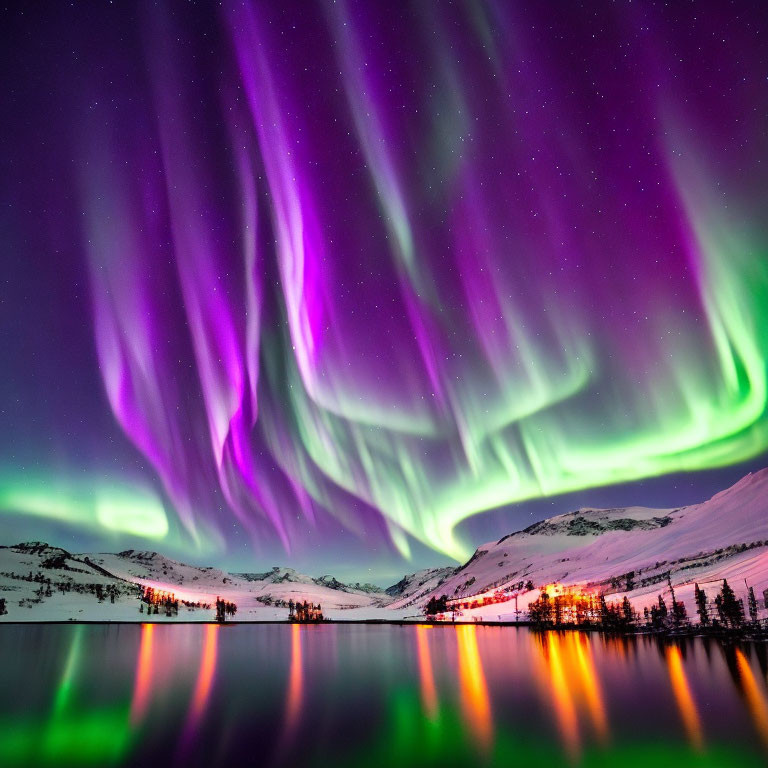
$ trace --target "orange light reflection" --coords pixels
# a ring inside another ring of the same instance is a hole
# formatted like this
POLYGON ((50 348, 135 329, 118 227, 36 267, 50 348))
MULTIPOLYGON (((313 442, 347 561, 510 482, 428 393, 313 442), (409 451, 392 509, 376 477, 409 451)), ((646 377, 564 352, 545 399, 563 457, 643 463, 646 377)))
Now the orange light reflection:
POLYGON ((207 623, 200 667, 190 709, 188 723, 190 727, 196 725, 203 713, 211 691, 217 661, 218 625, 207 623))
POLYGON ((704 743, 702 725, 683 667, 680 651, 677 646, 671 645, 666 648, 666 659, 672 688, 684 725, 689 742, 695 749, 702 751, 704 743))
POLYGON ((608 723, 598 677, 596 673, 588 639, 584 635, 578 634, 570 637, 575 646, 575 652, 580 678, 593 726, 600 742, 604 744, 608 741, 609 733, 608 723))
POLYGON ((297 725, 301 709, 303 694, 303 676, 302 659, 301 628, 299 624, 292 624, 291 629, 291 661, 286 708, 286 730, 291 733, 297 725))
POLYGON ((748 707, 755 726, 763 741, 768 747, 768 702, 765 695, 758 686, 757 681, 748 661, 740 649, 735 649, 737 665, 748 707))
POLYGON ((148 705, 152 679, 152 661, 154 624, 142 624, 141 637, 134 689, 132 699, 130 717, 131 724, 135 725, 143 718, 148 705))
POLYGON ((416 628, 418 659, 421 693, 424 710, 429 719, 434 720, 437 714, 438 704, 430 653, 427 627, 419 624, 416 628))
POLYGON ((553 632, 548 632, 547 640, 548 666, 553 697, 558 720, 558 724, 565 748, 571 760, 575 762, 580 752, 580 739, 576 707, 569 684, 569 678, 563 660, 563 651, 567 649, 562 637, 553 632))
POLYGON ((459 660, 459 671, 462 707, 465 718, 479 746, 486 751, 490 748, 492 739, 492 728, 490 702, 485 678, 477 644, 476 627, 469 625, 456 626, 459 660))

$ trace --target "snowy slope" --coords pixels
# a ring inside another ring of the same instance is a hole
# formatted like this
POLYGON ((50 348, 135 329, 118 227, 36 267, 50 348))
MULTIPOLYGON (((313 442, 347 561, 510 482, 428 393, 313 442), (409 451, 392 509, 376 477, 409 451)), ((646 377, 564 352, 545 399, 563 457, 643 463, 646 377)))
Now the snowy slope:
POLYGON ((0 548, 0 598, 6 599, 8 614, 0 617, 0 621, 55 621, 100 619, 107 620, 121 620, 128 617, 132 619, 137 611, 138 588, 134 585, 107 575, 85 557, 72 555, 64 550, 36 542, 0 548), (108 593, 108 589, 113 591, 114 603, 108 593))
MULTIPOLYGON (((360 619, 404 617, 404 612, 384 610, 392 598, 372 585, 346 585, 327 575, 316 579, 286 568, 276 568, 264 574, 232 574, 218 569, 193 566, 175 561, 154 552, 126 551, 121 553, 77 555, 40 543, 33 543, 0 548, 0 598, 6 598, 9 614, 0 617, 0 621, 55 621, 78 620, 113 621, 140 621, 147 615, 139 612, 139 585, 174 593, 177 599, 197 603, 214 603, 217 596, 236 603, 238 610, 235 620, 285 620, 289 610, 277 601, 308 601, 322 604, 325 615, 331 618, 360 619), (52 586, 50 595, 46 594, 49 579, 52 586), (114 600, 106 591, 108 587, 114 592, 114 600), (104 599, 98 600, 99 587, 104 599)), ((177 618, 168 618, 161 614, 151 616, 153 621, 209 621, 213 615, 212 609, 181 607, 177 618)))
MULTIPOLYGON (((478 548, 472 559, 430 594, 454 597, 489 594, 498 588, 523 587, 518 606, 522 609, 539 594, 537 589, 525 593, 525 583, 531 581, 536 587, 556 582, 598 589, 618 599, 627 593, 638 609, 651 602, 665 586, 668 572, 680 598, 690 602, 688 611, 692 611, 693 582, 705 584, 727 577, 738 594, 745 591, 744 578, 760 595, 768 586, 768 469, 749 475, 704 503, 673 510, 661 510, 633 507, 604 510, 585 509, 552 518, 478 548)), ((479 616, 495 618, 511 609, 505 603, 474 611, 479 616)), ((716 590, 719 586, 709 583, 709 589, 716 590)))
MULTIPOLYGON (((264 574, 232 574, 217 569, 185 565, 153 552, 129 551, 116 554, 103 554, 92 556, 92 560, 117 576, 157 589, 174 591, 182 600, 213 602, 218 595, 239 605, 237 618, 244 618, 244 614, 269 608, 269 602, 297 600, 319 603, 326 609, 368 608, 380 606, 390 601, 387 596, 354 590, 327 576, 324 583, 288 568, 276 568, 264 574)), ((279 616, 287 617, 287 609, 274 609, 280 611, 279 616)))
POLYGON ((392 609, 404 609, 415 605, 418 606, 425 602, 429 595, 436 591, 458 569, 449 567, 422 570, 405 576, 400 581, 386 589, 386 593, 392 597, 394 601, 388 606, 392 609))

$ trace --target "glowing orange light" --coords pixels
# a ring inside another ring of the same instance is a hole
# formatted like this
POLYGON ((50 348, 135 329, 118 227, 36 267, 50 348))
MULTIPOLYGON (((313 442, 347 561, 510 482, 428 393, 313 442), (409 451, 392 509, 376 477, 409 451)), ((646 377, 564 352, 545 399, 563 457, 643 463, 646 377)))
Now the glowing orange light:
POLYGON ((286 731, 292 731, 298 723, 303 697, 303 677, 302 658, 301 629, 298 624, 292 624, 291 629, 291 661, 286 708, 286 731))
POLYGON ((215 603, 216 595, 215 593, 200 592, 181 589, 180 585, 148 579, 137 579, 136 582, 144 587, 151 588, 160 596, 168 596, 173 595, 176 599, 193 603, 215 603))
POLYGON ((685 728, 689 742, 696 750, 703 750, 703 734, 701 722, 698 713, 682 664, 682 659, 679 648, 675 646, 668 646, 666 650, 666 657, 670 679, 673 691, 685 728))
POLYGON ((581 682, 586 698, 592 722, 599 740, 604 743, 608 740, 609 731, 606 713, 599 684, 587 638, 580 634, 571 637, 575 645, 575 651, 581 682))
POLYGON ((735 653, 739 673, 750 714, 763 742, 768 746, 768 702, 765 695, 759 688, 754 674, 746 658, 740 649, 736 649, 735 653))
POLYGON ((580 741, 576 708, 571 692, 562 656, 564 642, 560 636, 550 631, 547 636, 548 665, 552 692, 561 736, 567 751, 572 760, 576 760, 580 751, 580 741))
POLYGON ((153 635, 154 628, 153 624, 142 624, 140 646, 134 689, 131 706, 131 723, 135 725, 141 720, 145 713, 149 700, 151 686, 152 672, 153 635))
POLYGON ((218 625, 208 623, 206 627, 204 644, 200 667, 189 715, 190 725, 196 724, 204 710, 211 691, 217 659, 218 625))
POLYGON ((425 712, 430 719, 435 719, 437 712, 437 696, 428 641, 427 631, 427 627, 420 625, 416 627, 418 659, 422 700, 425 712))
POLYGON ((477 644, 476 627, 469 625, 461 625, 456 628, 458 642, 460 683, 464 715, 479 745, 486 750, 490 747, 492 738, 491 712, 488 691, 477 644))

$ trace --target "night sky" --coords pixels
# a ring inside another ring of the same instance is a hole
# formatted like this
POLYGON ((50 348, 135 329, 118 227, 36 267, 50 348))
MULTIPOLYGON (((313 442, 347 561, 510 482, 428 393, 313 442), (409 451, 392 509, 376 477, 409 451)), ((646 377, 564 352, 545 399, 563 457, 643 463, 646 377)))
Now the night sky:
POLYGON ((544 517, 585 505, 677 505, 700 501, 768 461, 768 18, 763 3, 366 2, 108 3, 103 2, 11 4, 0 11, 0 544, 38 538, 74 550, 155 549, 188 561, 247 570, 280 563, 317 573, 384 581, 405 571, 465 559, 476 545, 544 517))

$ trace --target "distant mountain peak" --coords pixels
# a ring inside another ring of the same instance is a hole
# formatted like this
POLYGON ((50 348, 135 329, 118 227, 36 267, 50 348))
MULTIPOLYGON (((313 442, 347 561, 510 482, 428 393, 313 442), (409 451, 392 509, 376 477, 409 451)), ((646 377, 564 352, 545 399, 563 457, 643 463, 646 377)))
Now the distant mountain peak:
POLYGON ((116 553, 121 557, 138 560, 147 561, 161 559, 168 559, 162 555, 155 551, 129 549, 116 553))
POLYGON ((392 597, 399 597, 414 593, 422 586, 434 580, 439 584, 441 580, 447 578, 459 569, 449 566, 447 567, 441 567, 424 569, 404 576, 396 583, 386 588, 383 592, 392 597))
POLYGON ((54 555, 60 555, 66 557, 71 557, 70 553, 62 548, 50 545, 44 542, 36 541, 17 543, 8 548, 18 552, 22 552, 30 554, 45 555, 51 556, 54 555))

